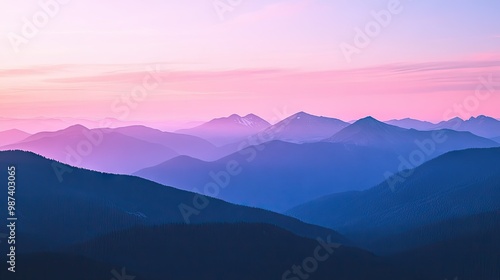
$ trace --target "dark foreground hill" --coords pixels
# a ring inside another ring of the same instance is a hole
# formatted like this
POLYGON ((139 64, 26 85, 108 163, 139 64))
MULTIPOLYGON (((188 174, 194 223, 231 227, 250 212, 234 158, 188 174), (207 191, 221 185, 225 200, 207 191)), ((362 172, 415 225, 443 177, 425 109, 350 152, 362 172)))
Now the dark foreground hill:
MULTIPOLYGON (((137 177, 105 174, 63 165, 28 152, 12 151, 8 152, 0 152, 0 170, 7 170, 7 166, 15 166, 17 187, 15 195, 18 221, 17 234, 26 241, 20 242, 19 251, 41 251, 88 240, 110 232, 129 228, 133 226, 148 226, 172 223, 190 223, 194 224, 207 223, 266 223, 278 226, 291 231, 299 235, 313 238, 330 235, 338 242, 347 243, 346 239, 332 230, 304 223, 294 218, 264 210, 240 206, 154 183, 137 177)), ((7 209, 7 191, 0 192, 0 209, 7 209)), ((0 211, 0 219, 6 221, 7 211, 0 211)), ((5 243, 0 243, 1 248, 5 243)))
MULTIPOLYGON (((409 269, 409 271, 420 272, 424 278, 431 277, 432 279, 495 280, 500 279, 500 224, 497 223, 493 226, 486 230, 479 230, 474 233, 470 233, 460 237, 447 239, 420 247, 409 251, 391 256, 388 260, 393 264, 404 270, 409 269)), ((497 211, 497 222, 500 215, 497 211)))
POLYGON ((121 279, 149 279, 153 280, 174 279, 238 279, 245 280, 268 279, 347 279, 351 280, 424 279, 418 273, 408 273, 365 251, 328 242, 328 238, 321 241, 300 237, 274 226, 262 224, 209 224, 205 225, 170 225, 151 227, 138 227, 104 236, 66 249, 56 255, 52 254, 20 256, 19 269, 18 273, 25 280, 37 279, 42 276, 36 272, 43 272, 43 279, 59 280, 68 279, 84 279, 70 277, 75 274, 87 275, 93 279, 114 279, 113 269, 123 276, 122 271, 128 278, 121 279))
POLYGON ((386 182, 366 191, 335 194, 305 204, 290 210, 289 214, 304 221, 336 229, 350 237, 363 242, 376 238, 405 232, 424 226, 455 219, 493 211, 500 209, 500 148, 474 149, 451 152, 428 162, 411 171, 406 171, 398 174, 391 180, 395 182, 391 190, 386 182))

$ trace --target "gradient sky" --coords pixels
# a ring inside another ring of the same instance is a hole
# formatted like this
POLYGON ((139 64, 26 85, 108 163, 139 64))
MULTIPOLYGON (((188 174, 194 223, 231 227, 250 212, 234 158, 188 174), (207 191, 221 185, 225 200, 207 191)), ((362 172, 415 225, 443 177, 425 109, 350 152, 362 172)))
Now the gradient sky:
POLYGON ((373 20, 371 12, 386 9, 391 0, 243 0, 221 19, 215 9, 213 0, 150 0, 66 1, 33 38, 28 38, 14 50, 11 41, 14 36, 21 36, 25 18, 30 21, 43 10, 38 1, 30 0, 22 1, 4 0, 0 14, 0 118, 60 117, 99 118, 108 117, 135 120, 205 120, 234 113, 256 113, 269 120, 302 111, 349 120, 371 115, 382 120, 409 117, 437 121, 456 116, 464 118, 484 114, 499 118, 500 98, 500 0, 467 1, 463 0, 400 0, 401 12, 393 15, 391 20, 373 39, 348 61, 339 47, 342 43, 353 44, 357 28, 363 28, 373 20), (152 68, 157 69, 154 81, 162 82, 138 102, 125 103, 137 86, 141 86, 152 68), (484 98, 475 98, 475 92, 485 78, 494 81, 488 88, 482 88, 484 98), (125 114, 124 104, 129 107, 125 114))

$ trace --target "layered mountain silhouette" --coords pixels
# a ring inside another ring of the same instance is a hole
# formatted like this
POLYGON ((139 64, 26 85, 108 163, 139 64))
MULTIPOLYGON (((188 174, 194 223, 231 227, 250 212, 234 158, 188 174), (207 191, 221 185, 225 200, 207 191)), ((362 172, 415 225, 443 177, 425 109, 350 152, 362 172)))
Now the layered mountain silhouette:
POLYGON ((294 143, 300 143, 317 142, 333 135, 350 124, 334 118, 320 117, 308 114, 304 112, 299 112, 266 129, 262 134, 271 139, 284 141, 294 143))
POLYGON ((413 129, 405 129, 387 124, 379 121, 370 116, 357 121, 351 125, 343 129, 325 141, 329 142, 351 144, 361 146, 369 146, 387 150, 391 150, 398 153, 405 154, 417 149, 425 149, 424 145, 430 145, 428 156, 431 158, 449 151, 470 148, 472 147, 481 148, 495 147, 499 145, 494 141, 474 135, 469 132, 459 132, 452 130, 426 131, 421 131, 413 129))
POLYGON ((392 178, 394 185, 391 189, 386 181, 366 191, 341 193, 328 196, 322 198, 291 209, 287 213, 304 221, 336 229, 353 239, 367 243, 385 236, 400 234, 426 226, 454 219, 500 210, 500 147, 489 149, 471 149, 451 152, 434 159, 411 171, 407 170, 397 174, 392 178))
POLYGON ((397 119, 386 121, 385 123, 395 126, 408 129, 425 130, 432 130, 436 128, 436 124, 430 122, 418 120, 410 118, 405 118, 403 119, 397 119))
POLYGON ((152 143, 160 144, 174 151, 180 155, 184 155, 204 160, 210 160, 218 158, 217 148, 212 144, 206 140, 195 136, 161 131, 144 126, 128 126, 130 127, 125 127, 113 129, 113 131, 152 143))
POLYGON ((409 130, 386 124, 377 120, 372 117, 367 117, 357 121, 330 137, 324 140, 325 142, 340 143, 346 143, 361 146, 365 146, 380 147, 386 149, 402 143, 406 145, 411 144, 414 140, 416 135, 408 133, 409 130))
POLYGON ((41 128, 44 131, 55 131, 64 129, 70 126, 78 124, 90 128, 96 128, 101 127, 103 123, 115 125, 120 125, 124 126, 125 122, 115 118, 107 118, 99 120, 92 120, 81 118, 60 117, 56 118, 47 117, 19 118, 0 118, 0 130, 7 130, 12 128, 16 128, 20 130, 28 132, 32 134, 36 133, 41 132, 41 128))
MULTIPOLYGON (((286 229, 298 235, 313 238, 331 236, 333 241, 349 245, 349 241, 334 231, 320 227, 306 224, 290 217, 259 209, 234 205, 217 199, 208 198, 188 192, 164 186, 136 177, 101 173, 67 166, 31 153, 19 151, 0 152, 0 168, 7 170, 7 166, 13 165, 17 167, 17 189, 16 194, 18 222, 18 235, 27 241, 17 247, 19 251, 35 251, 53 250, 78 242, 82 242, 113 231, 122 230, 135 226, 149 226, 176 223, 200 224, 205 223, 267 223, 286 229)), ((7 191, 0 195, 1 201, 0 206, 7 210, 7 191)), ((0 218, 6 220, 7 211, 2 211, 0 218)))
MULTIPOLYGON (((180 155, 184 155, 205 161, 213 161, 232 154, 252 145, 258 145, 275 139, 295 143, 318 142, 326 135, 336 133, 325 141, 338 143, 368 146, 379 149, 387 149, 404 156, 416 149, 420 149, 438 132, 428 131, 404 130, 398 127, 385 124, 370 117, 358 121, 351 125, 336 119, 319 117, 300 112, 269 128, 267 123, 254 115, 243 116, 233 115, 228 118, 217 119, 195 128, 191 131, 206 131, 203 137, 208 138, 212 135, 224 138, 222 142, 214 141, 224 145, 217 147, 201 137, 184 134, 165 132, 143 126, 133 126, 110 129, 90 129, 77 125, 56 132, 41 132, 30 136, 24 133, 13 130, 6 133, 0 150, 17 149, 31 151, 76 166, 102 171, 115 173, 130 174, 144 168, 159 164, 180 155)), ((457 132, 450 130, 440 130, 441 139, 447 138, 443 143, 430 143, 433 147, 428 159, 448 151, 474 147, 488 147, 497 146, 498 142, 462 132, 457 132)))
POLYGON ((455 118, 451 120, 439 123, 436 126, 436 128, 444 128, 451 129, 459 131, 468 131, 474 134, 487 138, 500 137, 500 121, 496 119, 486 116, 482 115, 477 117, 472 117, 467 120, 463 120, 459 118, 455 118))
POLYGON ((486 138, 500 137, 500 120, 487 116, 481 115, 476 117, 472 117, 466 120, 456 117, 452 119, 435 124, 428 122, 411 119, 393 120, 388 121, 385 123, 409 129, 426 130, 449 129, 459 131, 468 131, 476 135, 486 138))
POLYGON ((154 167, 144 169, 134 174, 165 185, 172 185, 182 189, 204 193, 204 188, 209 184, 215 184, 219 186, 217 193, 213 195, 224 200, 239 204, 267 209, 274 211, 284 211, 294 206, 331 193, 349 190, 359 190, 367 188, 376 184, 385 178, 383 173, 390 171, 396 172, 399 162, 397 154, 389 151, 383 151, 375 148, 340 144, 336 143, 318 143, 296 144, 278 141, 272 141, 256 146, 252 146, 213 162, 206 162, 188 157, 177 157, 154 167), (229 165, 233 175, 228 172, 229 165))
POLYGON ((12 130, 8 130, 0 132, 0 147, 18 142, 23 140, 30 136, 31 134, 25 132, 17 129, 10 129, 12 130))
MULTIPOLYGON (((306 259, 314 258, 317 248, 325 250, 321 256, 327 256, 310 272, 303 272, 311 275, 311 279, 329 279, 333 276, 352 279, 385 279, 389 278, 422 279, 417 276, 406 272, 366 251, 350 247, 350 241, 334 231, 304 223, 289 217, 262 210, 233 205, 219 200, 206 198, 208 206, 192 217, 190 225, 179 225, 185 221, 179 211, 179 205, 192 203, 199 195, 156 184, 136 177, 106 174, 67 166, 31 153, 19 151, 0 152, 0 168, 6 169, 12 165, 16 166, 18 188, 16 192, 18 223, 18 237, 21 241, 17 246, 20 271, 16 274, 17 279, 31 279, 40 273, 55 280, 68 278, 77 269, 85 270, 75 279, 113 277, 112 271, 121 274, 126 267, 127 274, 144 279, 164 279, 165 275, 179 279, 191 279, 202 271, 208 279, 232 278, 243 275, 237 279, 264 279, 280 277, 294 266, 304 264, 306 259)), ((2 199, 2 205, 6 207, 6 199, 2 199)), ((7 277, 5 268, 1 275, 7 277)), ((5 212, 0 217, 6 219, 5 212)), ((3 251, 5 243, 0 245, 3 251)))
POLYGON ((205 139, 209 141, 217 146, 221 146, 240 141, 242 141, 246 138, 259 132, 269 127, 269 123, 261 118, 253 114, 250 114, 242 117, 234 113, 232 116, 214 119, 208 122, 193 128, 178 130, 178 133, 186 134, 196 136, 205 139))
POLYGON ((88 129, 80 125, 76 125, 63 130, 52 132, 43 132, 32 135, 21 142, 1 147, 2 150, 19 150, 30 151, 58 161, 79 167, 106 172, 124 174, 129 174, 145 167, 149 166, 153 166, 178 155, 175 151, 165 146, 145 141, 106 129, 88 129))
MULTIPOLYGON (((0 130, 6 130, 10 129, 15 128, 32 133, 34 132, 38 132, 40 128, 47 130, 59 130, 69 126, 68 122, 62 119, 58 118, 51 118, 40 117, 36 118, 29 118, 25 119, 11 118, 0 118, 0 130)), ((83 125, 83 120, 72 120, 73 122, 82 123, 83 125)))
POLYGON ((497 147, 499 143, 465 132, 458 132, 450 130, 434 131, 424 131, 410 130, 388 125, 368 117, 346 127, 324 142, 299 144, 295 144, 278 141, 272 141, 249 147, 213 162, 206 162, 188 157, 179 157, 165 162, 157 166, 138 171, 135 175, 168 185, 191 191, 197 189, 202 192, 205 185, 217 180, 216 174, 224 173, 229 162, 237 162, 242 171, 236 176, 231 176, 228 183, 216 194, 219 198, 239 204, 258 207, 280 212, 313 199, 329 194, 345 191, 367 189, 385 179, 387 173, 397 172, 402 167, 411 168, 449 151, 470 148, 497 147), (418 162, 407 167, 402 162, 414 162, 413 155, 416 151, 421 155, 418 162))
MULTIPOLYGON (((272 126, 254 114, 216 119, 193 128, 174 132, 166 132, 140 125, 101 129, 90 129, 80 124, 62 130, 30 134, 16 129, 0 132, 0 169, 16 166, 16 214, 18 273, 14 277, 5 269, 0 269, 0 279, 33 279, 41 276, 52 279, 120 279, 124 269, 135 279, 287 279, 291 280, 306 279, 500 279, 500 121, 483 115, 465 120, 457 118, 437 124, 411 119, 393 120, 384 122, 368 117, 349 123, 333 118, 321 117, 299 112, 272 126), (315 254, 318 247, 332 251, 320 262, 315 254), (316 261, 318 267, 306 269, 316 261)), ((40 119, 40 124, 59 125, 72 120, 40 119)), ((0 194, 0 208, 7 209, 7 191, 0 194)), ((0 252, 7 252, 9 248, 0 231, 0 252)), ((8 211, 0 211, 0 220, 6 220, 8 211)))

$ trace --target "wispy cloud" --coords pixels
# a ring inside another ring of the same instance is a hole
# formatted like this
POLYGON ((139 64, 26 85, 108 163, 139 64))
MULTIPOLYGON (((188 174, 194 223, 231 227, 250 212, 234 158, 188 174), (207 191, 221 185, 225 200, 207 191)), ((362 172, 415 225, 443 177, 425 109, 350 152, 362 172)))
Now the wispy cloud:
MULTIPOLYGON (((302 110, 351 119, 370 113, 381 118, 416 116, 426 119, 440 119, 439 114, 457 98, 475 92, 480 78, 495 75, 496 80, 500 80, 500 56, 481 54, 479 58, 460 61, 450 61, 390 64, 352 69, 317 71, 301 71, 290 69, 240 69, 221 71, 180 71, 166 67, 155 74, 163 82, 143 105, 144 111, 138 110, 137 114, 153 116, 168 110, 175 114, 193 115, 196 120, 237 112, 248 113, 265 108, 271 109, 288 104, 291 110, 302 110)), ((114 65, 75 65, 60 67, 46 67, 38 69, 2 69, 5 79, 0 88, 2 99, 0 110, 14 113, 21 108, 27 113, 35 110, 37 115, 51 115, 53 111, 44 111, 43 107, 54 109, 50 104, 58 104, 69 111, 106 116, 110 101, 130 91, 137 84, 141 83, 147 69, 143 64, 122 66, 114 65), (31 108, 29 104, 37 104, 37 108, 31 108), (90 108, 95 111, 86 112, 90 108)), ((500 98, 492 97, 484 107, 484 114, 493 115, 488 111, 500 107, 500 98)))

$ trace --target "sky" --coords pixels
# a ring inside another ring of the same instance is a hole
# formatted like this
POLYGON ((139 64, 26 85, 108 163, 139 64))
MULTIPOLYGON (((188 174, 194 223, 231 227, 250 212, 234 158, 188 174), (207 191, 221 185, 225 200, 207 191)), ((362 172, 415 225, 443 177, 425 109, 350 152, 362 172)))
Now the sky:
POLYGON ((53 0, 25 1, 2 0, 0 12, 0 118, 66 117, 92 119, 115 118, 125 121, 199 121, 237 113, 242 115, 254 113, 272 121, 299 111, 338 118, 348 121, 370 115, 382 120, 410 117, 437 122, 457 116, 463 118, 484 114, 500 118, 500 3, 496 0, 418 0, 251 0, 120 0, 53 0))

